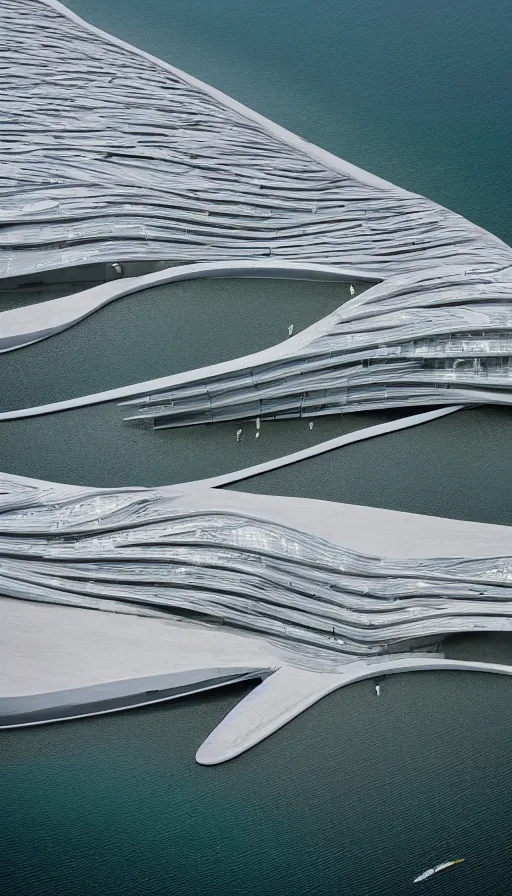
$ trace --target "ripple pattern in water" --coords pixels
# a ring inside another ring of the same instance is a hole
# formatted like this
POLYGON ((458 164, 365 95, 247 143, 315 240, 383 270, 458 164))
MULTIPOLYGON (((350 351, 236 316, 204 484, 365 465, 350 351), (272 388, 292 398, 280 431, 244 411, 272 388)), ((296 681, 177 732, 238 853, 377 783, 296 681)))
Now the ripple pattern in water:
POLYGON ((0 890, 17 896, 37 892, 38 896, 140 896, 211 894, 215 896, 340 896, 404 896, 411 892, 412 878, 437 861, 465 856, 465 865, 436 879, 436 892, 448 896, 509 896, 512 873, 510 797, 512 793, 510 746, 512 731, 508 682, 499 678, 450 672, 398 675, 381 682, 381 698, 375 699, 371 682, 362 683, 327 698, 257 748, 225 766, 202 768, 193 762, 194 749, 241 695, 240 689, 214 697, 192 699, 168 708, 152 709, 7 734, 0 741, 2 802, 9 824, 4 830, 0 890))

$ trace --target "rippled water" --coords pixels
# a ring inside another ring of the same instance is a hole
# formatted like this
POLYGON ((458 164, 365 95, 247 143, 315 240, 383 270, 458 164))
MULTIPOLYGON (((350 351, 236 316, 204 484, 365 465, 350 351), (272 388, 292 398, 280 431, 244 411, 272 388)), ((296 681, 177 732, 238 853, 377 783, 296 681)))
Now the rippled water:
POLYGON ((350 298, 349 284, 257 279, 203 279, 159 286, 116 300, 58 336, 6 354, 1 358, 2 382, 2 409, 28 407, 101 391, 231 359, 274 345, 287 338, 289 325, 293 324, 295 334, 332 312, 350 298))
POLYGON ((230 487, 242 491, 299 496, 367 505, 424 514, 508 525, 512 525, 512 505, 510 499, 511 417, 509 409, 482 407, 462 411, 419 427, 358 443, 265 474, 230 487))
POLYGON ((160 485, 189 481, 240 469, 290 453, 365 425, 372 425, 391 418, 392 414, 347 415, 342 419, 324 418, 315 423, 314 429, 310 432, 307 420, 291 420, 278 423, 261 422, 260 439, 255 439, 255 422, 242 424, 242 437, 238 443, 235 435, 240 424, 236 422, 189 428, 153 430, 142 426, 122 423, 123 409, 113 404, 101 404, 89 408, 70 411, 54 415, 0 424, 0 466, 3 471, 76 484, 101 486, 160 485))
POLYGON ((445 896, 509 896, 512 871, 510 793, 512 788, 510 682, 503 678, 482 675, 421 673, 387 678, 377 699, 371 682, 360 683, 325 699, 264 744, 225 766, 201 768, 194 763, 194 750, 243 691, 184 701, 168 708, 151 709, 3 735, 0 744, 0 779, 4 820, 0 892, 7 894, 43 893, 55 896, 163 894, 234 896, 300 896, 342 894, 400 896, 416 891, 411 882, 418 873, 444 859, 465 857, 465 864, 441 875, 428 886, 431 892, 445 896))

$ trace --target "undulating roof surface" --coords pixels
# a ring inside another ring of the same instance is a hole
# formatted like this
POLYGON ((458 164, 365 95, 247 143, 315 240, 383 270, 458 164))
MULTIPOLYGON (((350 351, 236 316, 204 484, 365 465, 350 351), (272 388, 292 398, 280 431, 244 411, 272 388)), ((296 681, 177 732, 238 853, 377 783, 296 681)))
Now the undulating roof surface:
POLYGON ((512 262, 511 251, 495 238, 436 204, 379 180, 296 138, 293 146, 281 139, 287 133, 237 104, 180 72, 105 37, 42 0, 2 0, 2 125, 0 146, 2 227, 0 247, 0 276, 16 276, 78 263, 163 258, 171 264, 226 259, 273 258, 361 266, 378 278, 455 261, 461 265, 480 264, 492 269, 512 262))
MULTIPOLYGON (((0 141, 0 280, 41 279, 49 272, 72 273, 73 267, 97 265, 101 285, 33 307, 27 306, 0 313, 0 353, 55 335, 111 300, 154 284, 200 276, 271 276, 371 281, 374 285, 310 327, 277 346, 235 360, 50 405, 1 413, 1 421, 116 399, 131 399, 129 417, 152 422, 155 429, 229 420, 255 420, 258 438, 261 418, 303 417, 406 406, 449 406, 408 422, 394 421, 365 434, 369 438, 438 416, 460 405, 512 402, 512 248, 449 210, 385 182, 305 142, 193 78, 86 25, 53 0, 0 0, 3 47, 0 141), (133 262, 164 262, 154 273, 126 274, 133 262)), ((0 476, 0 593, 6 598, 147 615, 170 621, 165 633, 186 645, 172 669, 179 694, 250 676, 274 675, 205 750, 200 761, 219 762, 251 746, 332 688, 375 673, 374 656, 388 656, 386 669, 450 667, 435 651, 444 634, 461 631, 510 630, 512 623, 512 544, 506 527, 470 530, 472 524, 442 523, 452 551, 443 551, 424 518, 385 513, 385 522, 370 509, 284 499, 276 512, 261 496, 214 491, 228 479, 162 489, 86 489, 0 476), (240 631, 253 658, 247 667, 240 665, 240 631), (220 668, 216 632, 221 623, 227 639, 220 668), (386 525, 400 532, 393 546, 384 548, 386 525), (424 651, 408 662, 393 655, 408 649, 424 651), (352 522, 359 532, 359 548, 348 545, 352 522), (327 533, 321 524, 331 513, 333 524, 327 533), (254 725, 245 716, 258 712, 254 725)), ((31 655, 25 685, 30 701, 40 688, 38 658, 31 655)), ((55 626, 55 664, 63 643, 55 626)), ((122 637, 110 650, 127 653, 122 637)), ((92 683, 85 667, 83 687, 92 683)), ((308 454, 328 449, 313 445, 308 454)))

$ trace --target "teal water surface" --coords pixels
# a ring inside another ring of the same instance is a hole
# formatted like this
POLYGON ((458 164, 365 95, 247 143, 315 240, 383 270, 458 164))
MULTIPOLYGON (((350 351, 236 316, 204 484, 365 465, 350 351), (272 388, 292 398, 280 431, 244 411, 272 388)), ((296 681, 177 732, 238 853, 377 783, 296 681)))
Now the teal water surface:
POLYGON ((238 470, 291 453, 362 427, 374 425, 395 418, 393 412, 320 418, 311 432, 307 420, 290 420, 277 423, 262 421, 258 440, 254 421, 241 423, 236 422, 152 431, 151 427, 123 423, 122 416, 130 410, 111 403, 45 416, 0 423, 0 467, 3 471, 47 480, 102 487, 143 485, 147 486, 180 483, 238 470), (243 431, 239 442, 236 437, 239 426, 243 431))
POLYGON ((229 487, 241 491, 297 496, 382 507, 402 511, 512 526, 512 504, 510 500, 511 424, 509 409, 499 407, 479 407, 458 412, 419 427, 356 443, 244 481, 229 487))
POLYGON ((7 896, 35 893, 56 896, 121 896, 179 894, 183 896, 310 896, 405 896, 416 891, 412 878, 438 861, 464 857, 466 863, 431 882, 429 892, 446 896, 509 896, 512 871, 510 792, 512 788, 510 683, 506 678, 465 673, 416 673, 390 677, 381 684, 381 697, 375 698, 372 682, 363 682, 329 696, 256 749, 225 765, 203 769, 194 763, 195 749, 243 693, 240 689, 157 708, 5 734, 0 741, 0 778, 4 824, 0 891, 7 896))
MULTIPOLYGON (((157 286, 122 298, 100 309, 78 324, 58 335, 2 356, 2 410, 28 407, 102 391, 232 359, 272 346, 287 339, 290 324, 296 334, 332 312, 350 298, 349 284, 265 279, 201 279, 157 286)), ((357 284, 357 293, 363 292, 363 285, 357 284)))

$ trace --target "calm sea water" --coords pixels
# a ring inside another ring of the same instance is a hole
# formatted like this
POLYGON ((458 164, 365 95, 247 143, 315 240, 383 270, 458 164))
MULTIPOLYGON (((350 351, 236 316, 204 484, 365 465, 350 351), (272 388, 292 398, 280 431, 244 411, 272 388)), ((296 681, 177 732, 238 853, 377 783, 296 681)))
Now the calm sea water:
POLYGON ((58 336, 4 355, 1 360, 2 378, 2 403, 4 407, 27 407, 105 390, 215 363, 251 353, 283 341, 287 338, 289 325, 293 324, 295 334, 335 310, 350 297, 348 284, 299 282, 281 280, 205 279, 155 287, 121 299, 96 312, 84 321, 58 336))
POLYGON ((3 735, 0 741, 0 780, 3 816, 0 891, 7 896, 36 893, 51 896, 130 896, 141 893, 150 896, 250 896, 403 896, 417 891, 411 882, 417 874, 443 859, 465 857, 465 864, 442 875, 428 885, 428 892, 445 896, 509 896, 512 873, 510 792, 512 787, 510 681, 480 674, 420 674, 387 678, 377 699, 371 682, 358 684, 325 699, 268 741, 233 762, 218 767, 202 768, 193 763, 196 747, 244 691, 186 701, 167 708, 151 709, 3 735))
MULTIPOLYGON (((421 887, 442 896, 510 896, 512 885, 512 724, 510 681, 500 677, 451 674, 400 675, 385 680, 378 700, 367 682, 330 696, 256 749, 225 766, 200 769, 193 760, 195 749, 244 691, 234 690, 165 707, 2 735, 0 741, 1 835, 0 893, 4 896, 175 895, 310 896, 399 896, 413 891, 412 878, 436 862, 464 856, 466 863, 421 887)), ((428 0, 370 0, 218 1, 194 0, 73 0, 71 7, 87 19, 206 80, 301 135, 386 178, 436 199, 511 242, 511 67, 512 9, 509 0, 428 0)), ((508 411, 478 409, 409 433, 370 442, 246 484, 246 489, 316 496, 510 524, 510 421, 508 411)), ((379 418, 317 421, 311 434, 303 421, 263 429, 258 446, 249 431, 237 446, 234 426, 155 434, 121 425, 119 408, 107 406, 0 426, 0 468, 65 481, 123 484, 177 481, 251 463, 379 418)), ((135 300, 120 302, 63 336, 6 360, 2 401, 13 406, 137 380, 188 364, 187 320, 174 319, 161 292, 143 316, 135 300), (140 342, 128 336, 138 322, 140 342)), ((262 329, 250 308, 252 331, 226 333, 225 319, 205 317, 193 349, 204 358, 215 340, 228 350, 248 339, 273 341, 269 320, 262 329)), ((288 325, 292 309, 300 326, 310 322, 308 303, 330 310, 329 285, 323 293, 281 292, 272 325, 276 332, 288 325)), ((508 639, 457 639, 453 653, 511 659, 508 639)), ((184 286, 195 310, 207 311, 202 286, 184 286)), ((236 286, 211 285, 234 307, 236 286)), ((246 300, 255 285, 244 282, 239 288, 246 300)))

